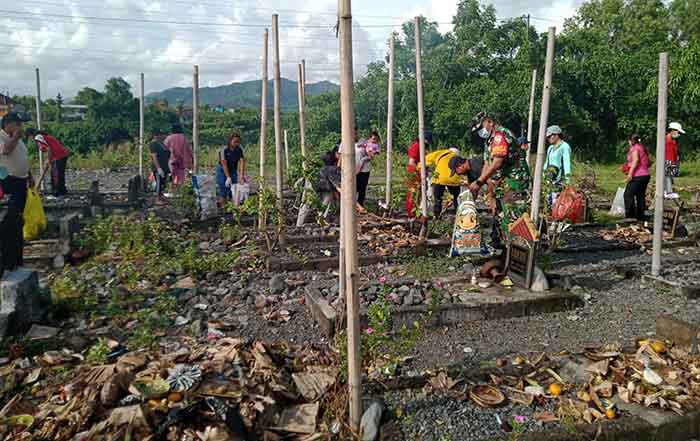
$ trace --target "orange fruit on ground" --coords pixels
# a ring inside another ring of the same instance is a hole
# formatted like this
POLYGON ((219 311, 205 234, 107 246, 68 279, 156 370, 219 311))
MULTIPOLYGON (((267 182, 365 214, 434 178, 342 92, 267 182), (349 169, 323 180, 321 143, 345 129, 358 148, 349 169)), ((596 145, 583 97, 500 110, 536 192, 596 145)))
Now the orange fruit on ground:
POLYGON ((175 392, 174 393, 170 393, 167 398, 168 398, 168 401, 171 402, 176 403, 182 401, 183 397, 182 394, 175 392))
POLYGON ((548 390, 549 394, 556 397, 556 396, 560 396, 562 392, 562 388, 560 384, 556 383, 553 383, 549 385, 548 390))

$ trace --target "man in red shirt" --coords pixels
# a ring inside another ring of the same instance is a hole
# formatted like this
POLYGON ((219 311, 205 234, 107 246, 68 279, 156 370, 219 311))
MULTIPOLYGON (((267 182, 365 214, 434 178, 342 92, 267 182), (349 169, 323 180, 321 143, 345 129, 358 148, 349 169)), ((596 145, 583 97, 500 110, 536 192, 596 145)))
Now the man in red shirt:
POLYGON ((680 123, 676 122, 670 123, 666 138, 665 149, 665 178, 664 197, 670 199, 675 199, 679 198, 679 195, 673 191, 673 178, 679 176, 679 158, 678 139, 680 135, 685 133, 680 123))
MULTIPOLYGON (((420 162, 420 153, 419 138, 416 138, 408 150, 407 179, 407 190, 405 204, 406 210, 409 218, 414 218, 416 205, 415 206, 414 196, 417 195, 421 188, 420 181, 420 174, 417 167, 420 162)), ((424 137, 425 138, 426 150, 432 142, 432 132, 425 132, 424 137)))
POLYGON ((65 182, 65 175, 68 157, 70 156, 70 152, 59 140, 45 132, 34 129, 27 129, 27 135, 32 138, 43 152, 48 152, 47 162, 45 168, 51 167, 51 176, 52 188, 54 196, 63 196, 68 194, 65 182))

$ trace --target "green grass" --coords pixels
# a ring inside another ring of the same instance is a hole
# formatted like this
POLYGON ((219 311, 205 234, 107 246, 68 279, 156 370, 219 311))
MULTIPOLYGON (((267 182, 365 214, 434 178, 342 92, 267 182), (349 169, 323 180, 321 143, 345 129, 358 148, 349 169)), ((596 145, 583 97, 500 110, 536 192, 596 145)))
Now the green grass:
MULTIPOLYGON (((575 178, 580 177, 581 169, 594 170, 596 177, 596 184, 600 192, 612 199, 618 187, 625 187, 625 177, 620 170, 620 164, 588 164, 576 162, 573 165, 575 178)), ((697 159, 681 162, 681 176, 674 179, 675 182, 674 189, 678 191, 683 199, 687 200, 692 197, 693 193, 699 190, 700 180, 700 160, 697 159)), ((655 164, 652 164, 652 179, 649 185, 649 193, 654 194, 655 185, 655 164)))

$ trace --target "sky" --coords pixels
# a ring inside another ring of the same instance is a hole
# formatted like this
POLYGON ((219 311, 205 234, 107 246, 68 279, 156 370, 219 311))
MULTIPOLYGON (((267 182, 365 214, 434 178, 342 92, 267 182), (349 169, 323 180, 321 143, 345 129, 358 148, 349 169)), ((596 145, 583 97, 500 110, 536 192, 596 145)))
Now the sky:
MULTIPOLYGON (((321 0, 293 5, 283 0, 25 0, 16 3, 4 2, 0 7, 0 31, 5 37, 0 43, 3 53, 3 67, 0 71, 0 92, 21 95, 32 95, 36 92, 35 68, 40 68, 42 99, 54 97, 59 93, 68 98, 87 85, 101 91, 108 77, 121 76, 131 84, 134 95, 138 94, 140 73, 144 72, 146 93, 177 86, 191 86, 193 65, 199 65, 200 88, 260 78, 262 67, 263 31, 271 26, 272 14, 279 13, 281 76, 296 79, 299 60, 306 59, 307 82, 326 80, 337 82, 339 74, 338 46, 335 31, 337 0, 321 0)), ((420 14, 439 23, 441 33, 451 30, 451 22, 459 0, 354 0, 352 4, 354 69, 356 79, 364 74, 367 63, 384 58, 388 36, 404 22, 420 14)), ((501 19, 531 14, 533 24, 541 32, 551 25, 561 29, 565 18, 572 16, 582 0, 543 0, 534 6, 530 0, 494 0, 493 3, 501 19)), ((272 36, 270 31, 270 58, 269 71, 272 78, 272 36)))

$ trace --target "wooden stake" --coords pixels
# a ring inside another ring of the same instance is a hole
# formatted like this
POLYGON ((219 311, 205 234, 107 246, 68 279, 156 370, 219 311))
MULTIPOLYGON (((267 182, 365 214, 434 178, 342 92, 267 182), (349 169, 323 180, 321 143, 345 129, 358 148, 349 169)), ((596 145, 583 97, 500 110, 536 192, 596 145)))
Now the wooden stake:
POLYGON ((139 175, 141 178, 141 185, 144 186, 144 163, 143 159, 144 139, 144 134, 145 130, 144 126, 145 122, 145 104, 144 81, 144 73, 140 73, 140 86, 139 109, 139 175))
MULTIPOLYGON (((423 217, 427 217, 428 211, 426 172, 425 161, 425 132, 424 113, 423 94, 422 71, 422 58, 421 49, 422 45, 421 38, 421 16, 415 17, 415 31, 416 69, 417 95, 418 118, 419 128, 420 171, 421 185, 421 211, 423 217)), ((427 232, 424 226, 421 230, 421 236, 427 232)))
POLYGON ((654 217, 653 242, 652 267, 652 276, 659 276, 661 272, 661 254, 663 234, 664 194, 665 145, 667 121, 668 95, 668 53, 660 53, 659 58, 658 104, 657 109, 657 135, 656 158, 656 187, 654 217))
MULTIPOLYGON (((41 97, 40 74, 39 68, 35 68, 36 80, 36 111, 37 119, 36 121, 37 125, 37 130, 41 131, 42 129, 41 97)), ((39 163, 39 171, 38 175, 41 176, 44 168, 43 159, 43 153, 40 147, 38 151, 39 163)), ((44 181, 41 178, 40 183, 41 190, 45 189, 44 181)))
MULTIPOLYGON (((532 80, 529 110, 527 131, 526 135, 528 142, 532 142, 532 133, 534 121, 534 117, 535 101, 536 91, 537 69, 533 69, 532 76, 532 80)), ((528 145, 528 149, 526 153, 526 161, 529 167, 531 167, 530 156, 530 149, 528 145)))
POLYGON ((287 170, 289 170, 290 166, 289 158, 288 139, 288 132, 286 128, 283 132, 284 138, 285 161, 285 165, 287 170))
POLYGON ((387 121, 386 144, 386 179, 385 202, 387 208, 391 206, 392 192, 392 168, 393 136, 393 122, 394 100, 394 52, 395 40, 393 32, 390 39, 389 56, 389 66, 388 89, 387 121))
POLYGON ((274 119, 276 175, 276 193, 279 224, 280 244, 284 244, 283 191, 282 147, 281 118, 280 108, 281 94, 281 75, 280 70, 279 47, 278 14, 273 14, 272 19, 273 51, 274 92, 274 119))
POLYGON ((534 173, 532 203, 530 217, 537 226, 538 224, 543 174, 542 171, 544 163, 546 150, 545 144, 546 138, 545 138, 548 120, 551 89, 556 27, 550 27, 548 34, 544 80, 541 111, 536 164, 534 173))
POLYGON ((341 82, 342 157, 342 197, 341 208, 343 217, 345 266, 339 277, 345 277, 345 292, 347 300, 348 381, 349 387, 349 418, 351 429, 359 434, 362 413, 361 390, 360 328, 359 319, 359 301, 357 287, 358 265, 357 235, 355 203, 356 199, 356 188, 354 136, 353 79, 352 30, 351 0, 339 0, 339 25, 341 72, 340 78, 341 82))
MULTIPOLYGON (((266 162, 267 140, 267 107, 268 85, 268 30, 264 30, 263 45, 262 69, 261 113, 260 136, 260 156, 259 160, 260 164, 260 190, 267 186, 266 162)), ((261 215, 258 216, 258 228, 261 230, 266 227, 267 220, 261 215)), ((263 212, 263 200, 261 196, 259 199, 259 213, 263 212)))
POLYGON ((197 174, 198 172, 199 130, 199 124, 198 120, 199 110, 199 72, 198 65, 195 65, 193 75, 193 123, 192 127, 193 159, 193 165, 194 173, 197 174))

